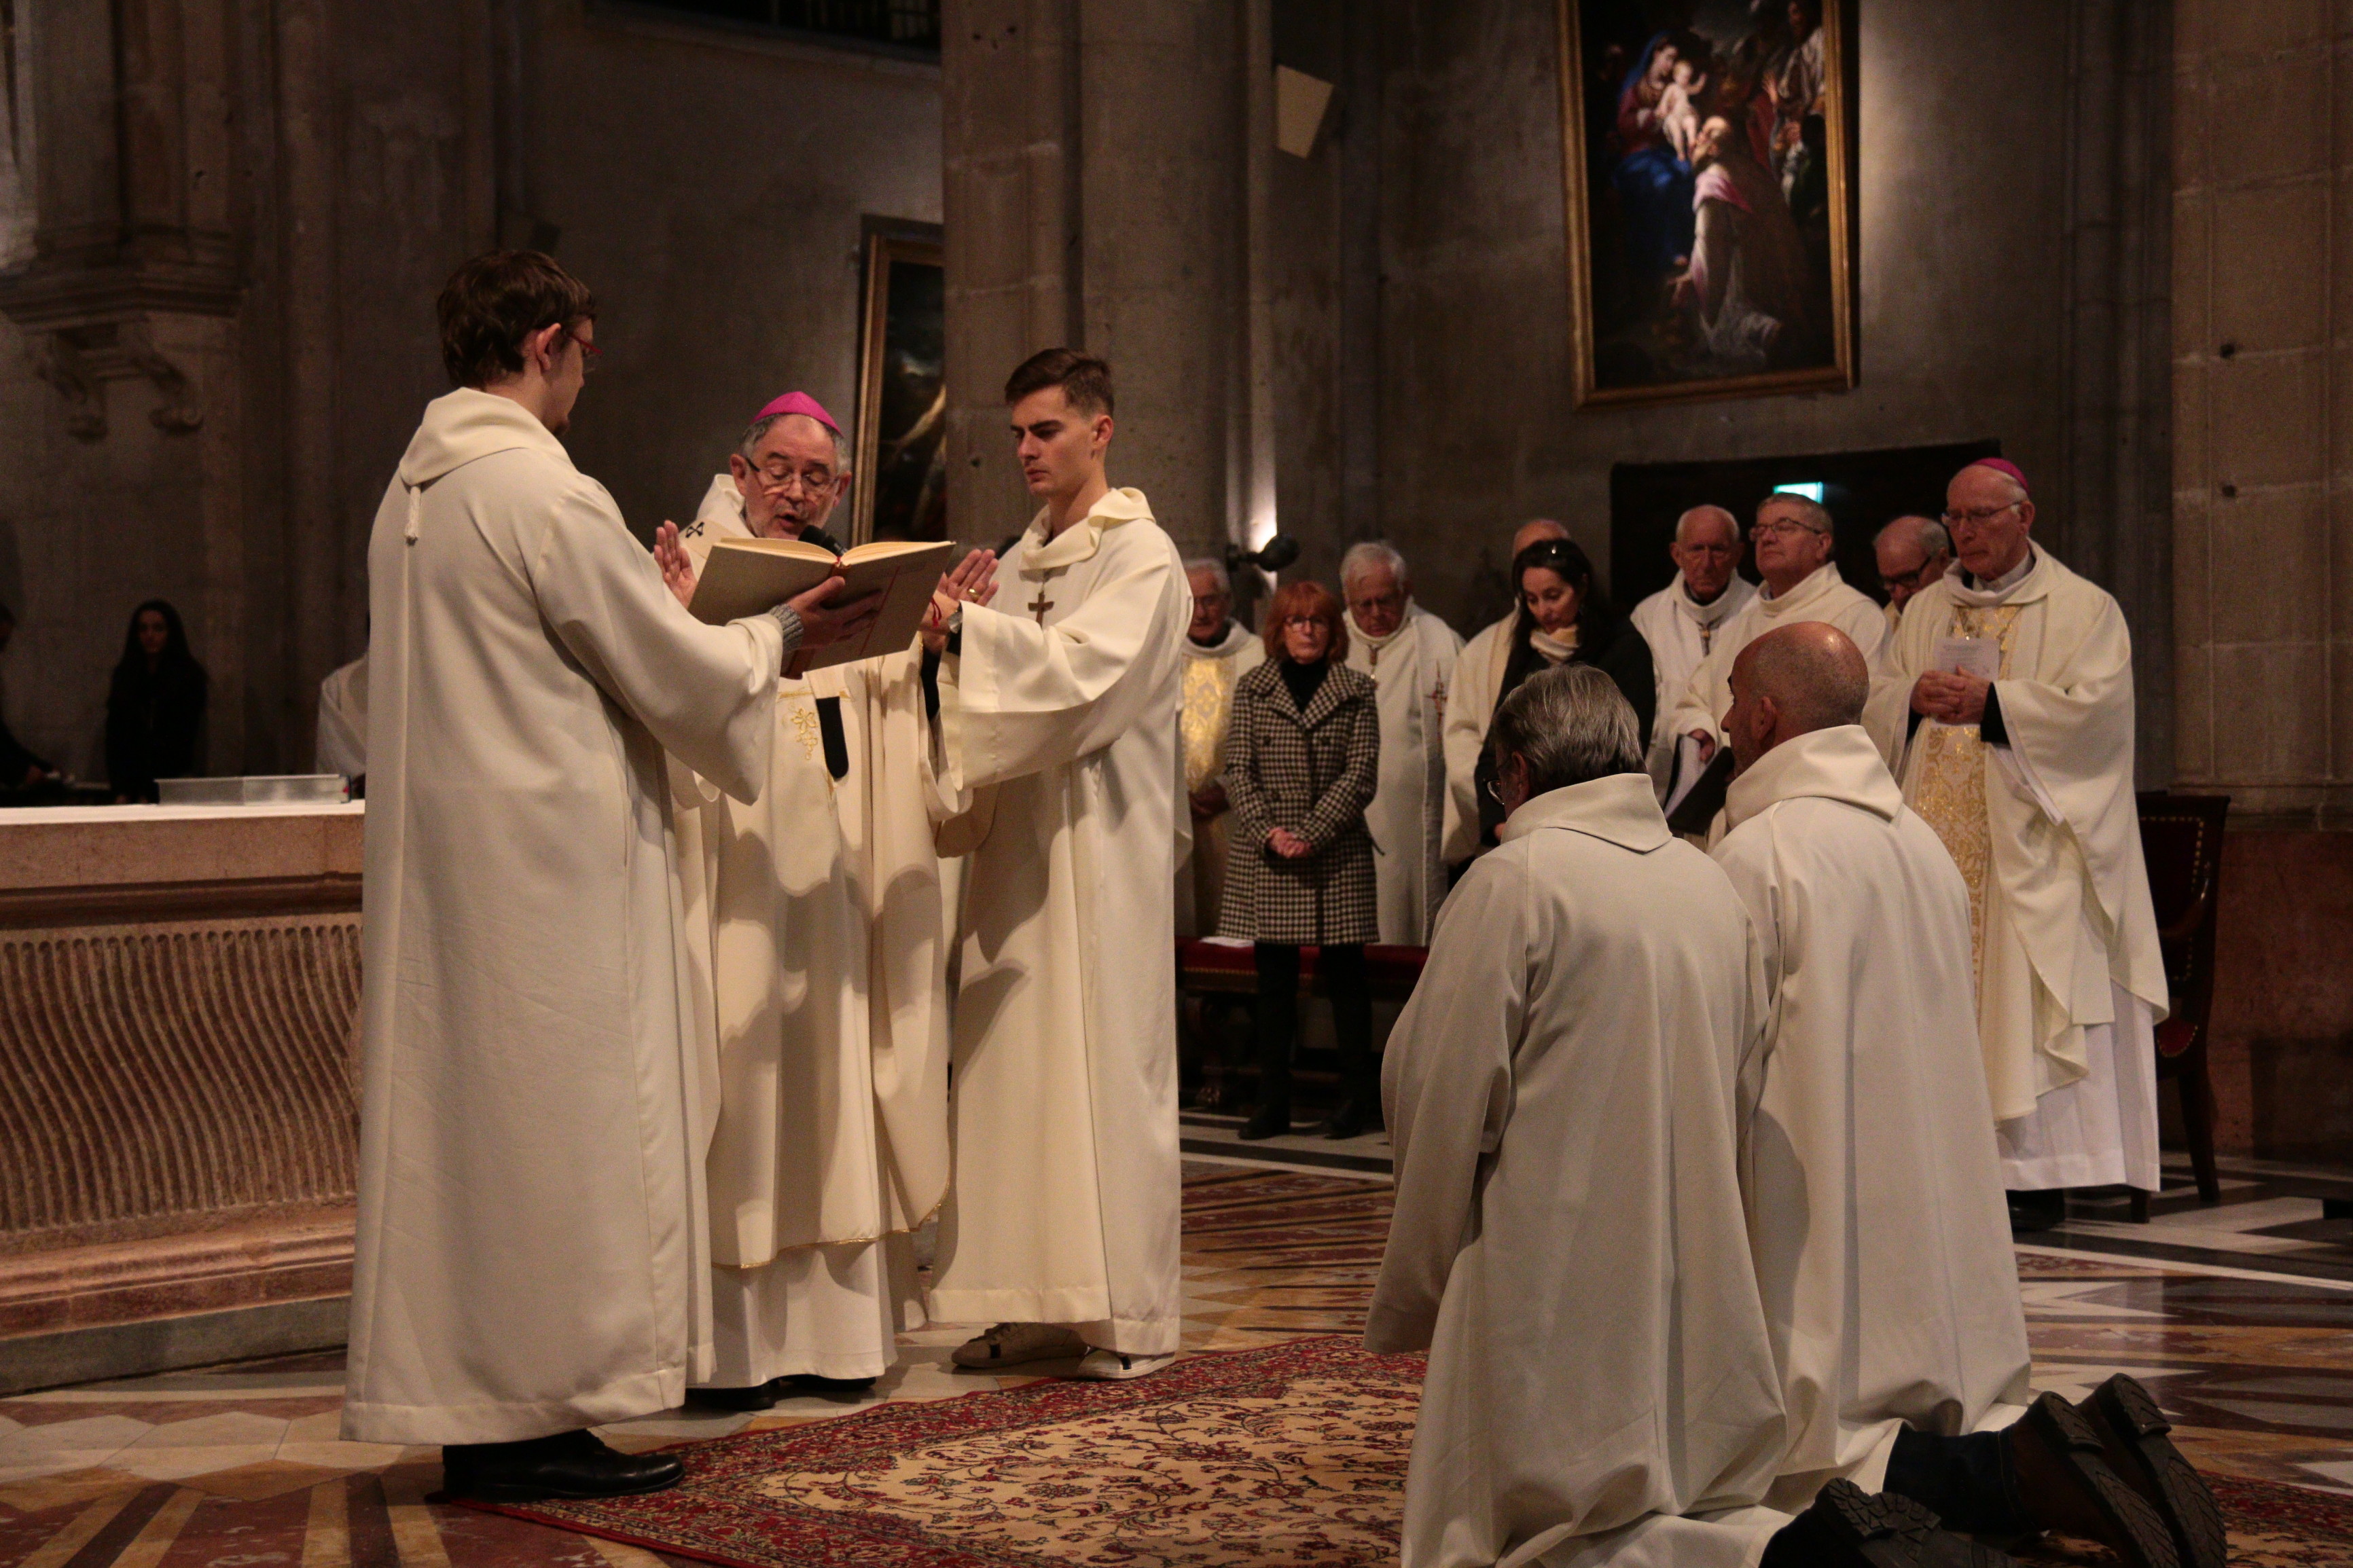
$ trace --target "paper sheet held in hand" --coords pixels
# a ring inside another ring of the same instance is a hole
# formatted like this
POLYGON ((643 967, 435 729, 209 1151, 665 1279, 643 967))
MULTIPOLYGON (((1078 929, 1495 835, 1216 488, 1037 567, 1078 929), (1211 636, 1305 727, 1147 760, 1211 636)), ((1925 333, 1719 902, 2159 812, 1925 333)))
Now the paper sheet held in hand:
MULTIPOLYGON (((924 610, 955 548, 950 542, 877 542, 854 547, 839 558, 839 571, 847 581, 833 601, 843 604, 873 592, 883 595, 878 615, 866 632, 831 643, 796 661, 797 670, 828 667, 906 649, 917 634, 924 610)), ((828 550, 795 540, 727 538, 714 542, 699 575, 690 609, 697 618, 714 626, 764 612, 821 584, 836 569, 836 557, 828 550)))

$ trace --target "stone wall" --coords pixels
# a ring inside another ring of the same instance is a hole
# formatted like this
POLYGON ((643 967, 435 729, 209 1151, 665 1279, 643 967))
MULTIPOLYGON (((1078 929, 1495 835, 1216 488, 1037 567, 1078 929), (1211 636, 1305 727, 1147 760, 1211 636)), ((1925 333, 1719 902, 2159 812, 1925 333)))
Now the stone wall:
POLYGON ((396 7, 314 0, 257 8, 215 0, 20 0, 0 163, 0 593, 22 621, 1 671, 8 722, 31 747, 86 776, 101 775, 104 690, 133 604, 158 595, 178 604, 214 682, 206 762, 217 773, 309 767, 318 680, 364 646, 366 533, 422 403, 443 391, 432 301, 457 262, 492 244, 552 246, 600 295, 603 368, 581 404, 573 451, 641 531, 691 512, 749 413, 789 384, 807 387, 848 420, 855 412, 861 216, 939 220, 937 68, 579 0, 423 0, 396 7))
POLYGON ((2353 14, 2311 3, 2244 7, 2223 0, 2178 0, 2176 70, 2175 385, 2176 646, 2179 670, 2178 776, 2183 785, 2230 791, 2242 813, 2301 815, 2306 821, 2343 811, 2353 785, 2353 586, 2346 510, 2353 487, 2352 342, 2353 261, 2339 203, 2353 169, 2353 143, 2334 130, 2353 100, 2353 68, 2338 53, 2353 36, 2353 14))

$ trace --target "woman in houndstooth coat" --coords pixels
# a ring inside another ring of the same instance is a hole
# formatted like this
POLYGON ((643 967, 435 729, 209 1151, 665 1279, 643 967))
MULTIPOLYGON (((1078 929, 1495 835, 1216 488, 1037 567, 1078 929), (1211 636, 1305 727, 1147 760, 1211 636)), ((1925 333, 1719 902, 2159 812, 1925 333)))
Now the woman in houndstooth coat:
POLYGON ((1289 1131, 1290 1061, 1296 1027, 1299 948, 1315 943, 1334 1012, 1344 1076, 1344 1101, 1324 1127, 1327 1137, 1345 1138, 1378 1125, 1379 1101, 1371 1059, 1369 996, 1365 984, 1364 944, 1376 939, 1377 912, 1373 844, 1363 816, 1377 788, 1379 740, 1375 682, 1345 664, 1347 638, 1337 598, 1319 584, 1295 583, 1280 589, 1267 614, 1267 662, 1240 677, 1234 689, 1224 783, 1234 814, 1219 934, 1255 942, 1261 1096, 1240 1136, 1256 1140, 1289 1131))

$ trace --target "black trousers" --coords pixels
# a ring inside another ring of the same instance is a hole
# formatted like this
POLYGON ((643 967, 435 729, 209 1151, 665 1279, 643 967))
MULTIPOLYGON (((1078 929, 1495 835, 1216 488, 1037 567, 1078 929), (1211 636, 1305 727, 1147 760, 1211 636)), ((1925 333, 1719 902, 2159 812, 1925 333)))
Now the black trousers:
MULTIPOLYGON (((1257 1039, 1261 1084, 1260 1103, 1289 1106, 1291 1065, 1296 1036, 1300 946, 1258 941, 1255 944, 1257 1039)), ((1370 1004, 1362 944, 1327 944, 1320 947, 1319 966, 1332 1004, 1345 1096, 1371 1092, 1370 1004)))

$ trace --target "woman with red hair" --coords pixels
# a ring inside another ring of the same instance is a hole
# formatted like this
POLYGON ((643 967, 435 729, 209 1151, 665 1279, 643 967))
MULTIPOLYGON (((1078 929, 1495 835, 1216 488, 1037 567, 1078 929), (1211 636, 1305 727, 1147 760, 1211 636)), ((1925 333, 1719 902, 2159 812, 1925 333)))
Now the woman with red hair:
POLYGON ((1261 1097, 1240 1136, 1253 1141, 1290 1131, 1290 1066, 1296 1020, 1300 947, 1315 943, 1333 1008, 1343 1073, 1344 1100, 1323 1129, 1329 1138, 1349 1138, 1381 1123, 1378 1093, 1371 1061, 1369 995, 1366 986, 1363 947, 1377 937, 1377 902, 1373 847, 1364 814, 1377 788, 1379 740, 1375 682, 1345 664, 1348 642, 1338 598, 1319 584, 1299 581, 1280 588, 1266 616, 1266 662, 1240 677, 1234 689, 1224 784, 1235 815, 1219 934, 1251 940, 1255 945, 1261 1097))

